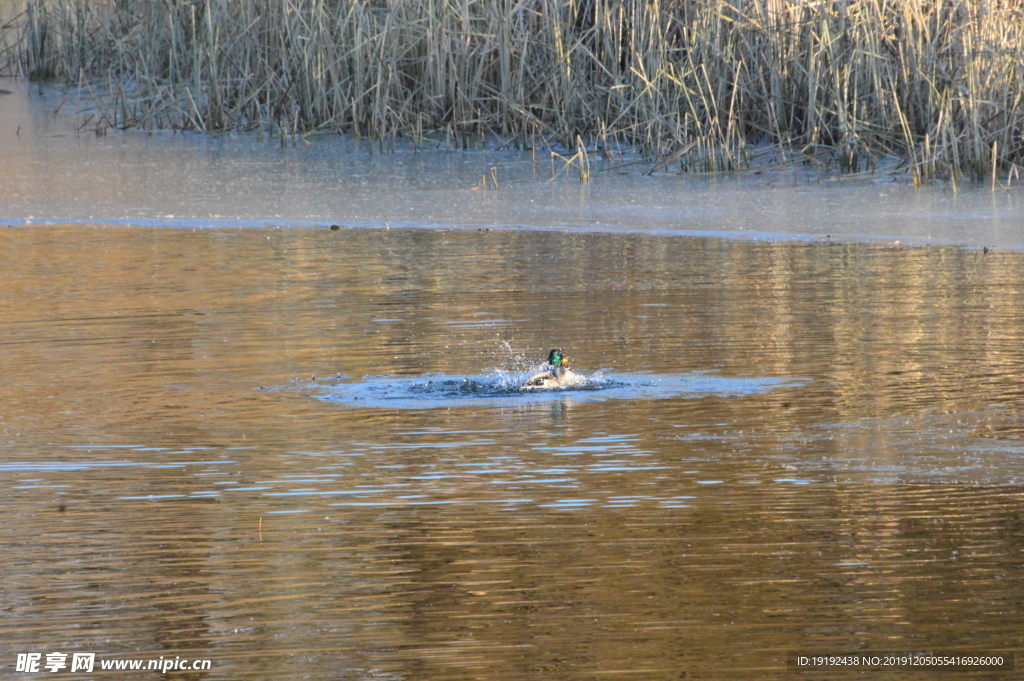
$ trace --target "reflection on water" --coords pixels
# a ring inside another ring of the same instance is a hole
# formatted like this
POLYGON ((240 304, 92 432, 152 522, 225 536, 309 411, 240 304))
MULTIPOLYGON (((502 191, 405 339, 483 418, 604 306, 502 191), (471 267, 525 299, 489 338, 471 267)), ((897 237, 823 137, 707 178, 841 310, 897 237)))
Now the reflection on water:
POLYGON ((211 658, 210 678, 577 679, 598 675, 651 678, 786 678, 786 651, 964 647, 1019 648, 1024 546, 1021 381, 1024 358, 1024 255, 959 249, 535 231, 258 229, 208 230, 58 227, 0 229, 5 286, 0 291, 0 476, 5 486, 0 636, 7 666, 17 651, 97 652, 102 656, 211 658), (583 373, 605 372, 609 389, 471 399, 444 392, 408 397, 414 385, 506 370, 520 354, 536 365, 551 347, 564 347, 583 373), (383 386, 384 397, 355 408, 353 398, 383 386))

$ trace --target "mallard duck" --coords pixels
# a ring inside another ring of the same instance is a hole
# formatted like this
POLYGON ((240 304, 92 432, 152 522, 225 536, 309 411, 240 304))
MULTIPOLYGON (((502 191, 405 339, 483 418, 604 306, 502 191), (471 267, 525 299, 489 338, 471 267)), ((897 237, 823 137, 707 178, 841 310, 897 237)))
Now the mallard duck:
POLYGON ((549 389, 580 385, 586 383, 585 377, 571 370, 568 366, 568 360, 562 353, 560 349, 552 349, 547 360, 548 368, 532 375, 522 384, 521 389, 549 389))

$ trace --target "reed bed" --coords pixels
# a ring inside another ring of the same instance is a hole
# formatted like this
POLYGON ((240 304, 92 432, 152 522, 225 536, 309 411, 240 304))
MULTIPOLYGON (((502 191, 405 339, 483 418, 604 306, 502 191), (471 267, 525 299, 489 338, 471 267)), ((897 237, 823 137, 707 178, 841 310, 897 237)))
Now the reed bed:
POLYGON ((119 127, 215 130, 248 129, 284 134, 330 130, 393 141, 397 135, 472 147, 486 138, 524 147, 558 143, 568 155, 586 150, 606 156, 626 147, 670 170, 710 172, 743 168, 754 145, 771 144, 795 151, 799 162, 857 172, 871 167, 882 154, 904 157, 916 180, 1014 173, 1024 154, 1024 13, 1016 0, 118 0, 26 0, 2 26, 0 68, 11 74, 87 87, 102 97, 103 124, 119 127))

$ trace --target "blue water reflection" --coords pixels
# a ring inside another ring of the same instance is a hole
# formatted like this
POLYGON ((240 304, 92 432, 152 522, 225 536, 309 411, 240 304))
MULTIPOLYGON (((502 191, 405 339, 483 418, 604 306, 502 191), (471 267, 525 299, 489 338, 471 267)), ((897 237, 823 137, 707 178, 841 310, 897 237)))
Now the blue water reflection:
POLYGON ((487 404, 507 406, 558 401, 585 402, 636 399, 651 400, 677 398, 697 398, 707 396, 743 396, 763 394, 775 389, 806 385, 807 379, 784 377, 728 377, 709 372, 676 374, 636 373, 604 371, 591 377, 585 385, 566 389, 522 391, 518 377, 499 372, 490 375, 460 376, 429 374, 417 377, 393 376, 369 376, 358 382, 338 384, 324 387, 316 396, 323 400, 360 408, 428 409, 487 404))

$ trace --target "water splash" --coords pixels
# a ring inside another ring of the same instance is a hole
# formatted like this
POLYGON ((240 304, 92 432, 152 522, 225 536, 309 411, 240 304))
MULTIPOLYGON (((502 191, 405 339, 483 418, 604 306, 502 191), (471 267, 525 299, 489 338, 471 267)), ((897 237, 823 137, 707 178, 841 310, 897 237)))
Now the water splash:
POLYGON ((417 377, 387 376, 366 376, 362 381, 325 386, 315 395, 320 399, 353 407, 374 408, 425 409, 486 404, 500 406, 555 401, 590 402, 614 399, 645 399, 698 398, 708 396, 741 396, 762 394, 775 389, 805 385, 806 379, 775 377, 728 377, 709 372, 681 374, 632 373, 603 370, 591 375, 583 385, 547 390, 525 390, 521 387, 526 375, 520 372, 497 370, 487 375, 461 376, 442 374, 427 374, 417 377))

